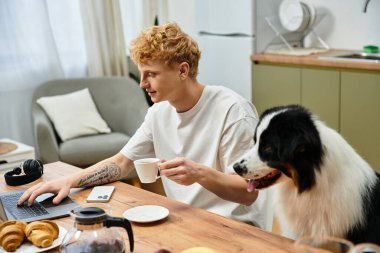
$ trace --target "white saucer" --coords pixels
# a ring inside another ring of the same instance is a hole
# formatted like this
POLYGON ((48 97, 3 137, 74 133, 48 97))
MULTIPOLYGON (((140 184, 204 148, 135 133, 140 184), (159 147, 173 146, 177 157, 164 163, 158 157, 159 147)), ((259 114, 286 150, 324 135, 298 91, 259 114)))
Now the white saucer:
POLYGON ((133 222, 145 223, 157 221, 166 218, 169 214, 169 210, 166 208, 161 206, 153 205, 141 205, 143 206, 139 206, 131 208, 127 210, 123 213, 123 217, 133 222))
MULTIPOLYGON (((15 252, 18 253, 31 253, 31 252, 35 253, 39 252, 43 252, 61 245, 63 239, 67 232, 68 231, 64 228, 60 226, 58 226, 59 228, 59 234, 58 238, 54 240, 51 246, 44 248, 42 248, 35 246, 30 242, 26 240, 23 243, 15 252)), ((0 245, 0 253, 7 253, 7 251, 5 251, 0 245)))

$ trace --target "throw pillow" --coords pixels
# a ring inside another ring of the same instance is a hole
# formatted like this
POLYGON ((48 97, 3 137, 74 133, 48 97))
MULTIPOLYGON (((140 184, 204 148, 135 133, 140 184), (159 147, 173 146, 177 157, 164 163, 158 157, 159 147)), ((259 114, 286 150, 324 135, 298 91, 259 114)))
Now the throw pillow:
POLYGON ((56 130, 62 141, 63 141, 80 136, 102 133, 110 133, 111 131, 107 124, 98 112, 88 89, 88 88, 63 95, 52 96, 39 98, 37 102, 44 110, 53 123, 56 130))

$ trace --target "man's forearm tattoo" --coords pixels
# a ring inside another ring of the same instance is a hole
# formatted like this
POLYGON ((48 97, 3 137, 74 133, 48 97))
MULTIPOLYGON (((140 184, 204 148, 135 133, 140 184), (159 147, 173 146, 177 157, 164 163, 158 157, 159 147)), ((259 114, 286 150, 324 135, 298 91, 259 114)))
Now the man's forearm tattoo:
POLYGON ((87 175, 79 180, 78 185, 80 187, 85 187, 103 184, 115 181, 120 179, 121 177, 121 169, 117 164, 113 163, 109 164, 102 164, 100 169, 87 175))

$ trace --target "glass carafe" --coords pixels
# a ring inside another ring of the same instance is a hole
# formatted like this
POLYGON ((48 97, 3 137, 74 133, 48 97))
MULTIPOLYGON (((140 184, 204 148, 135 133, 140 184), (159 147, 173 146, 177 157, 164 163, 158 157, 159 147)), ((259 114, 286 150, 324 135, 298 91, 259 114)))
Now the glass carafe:
POLYGON ((133 231, 130 223, 126 218, 113 217, 107 214, 105 210, 98 205, 92 206, 86 205, 84 206, 80 206, 72 210, 70 214, 75 220, 74 227, 70 229, 64 238, 60 250, 61 253, 79 253, 77 252, 86 253, 121 253, 126 252, 126 247, 123 239, 118 230, 112 227, 121 227, 125 228, 128 234, 129 242, 129 251, 133 253, 134 247, 133 231))
POLYGON ((299 238, 295 241, 296 248, 302 250, 299 252, 310 253, 380 253, 380 246, 372 243, 363 243, 355 245, 351 242, 345 239, 333 237, 317 237, 307 236, 299 238))

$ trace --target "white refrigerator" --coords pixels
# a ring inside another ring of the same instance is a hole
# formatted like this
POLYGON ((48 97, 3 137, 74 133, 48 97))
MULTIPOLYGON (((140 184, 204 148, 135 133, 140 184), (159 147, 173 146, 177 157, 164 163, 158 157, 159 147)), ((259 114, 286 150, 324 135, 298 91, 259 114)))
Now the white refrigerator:
POLYGON ((252 54, 263 51, 268 43, 273 39, 275 35, 265 20, 265 17, 269 17, 277 14, 279 5, 281 0, 195 0, 195 10, 197 37, 198 43, 202 54, 199 66, 199 74, 198 79, 202 84, 209 85, 223 85, 235 91, 251 101, 252 95, 252 63, 250 58, 252 54))

